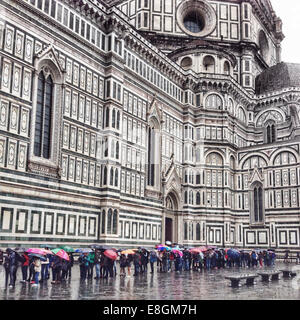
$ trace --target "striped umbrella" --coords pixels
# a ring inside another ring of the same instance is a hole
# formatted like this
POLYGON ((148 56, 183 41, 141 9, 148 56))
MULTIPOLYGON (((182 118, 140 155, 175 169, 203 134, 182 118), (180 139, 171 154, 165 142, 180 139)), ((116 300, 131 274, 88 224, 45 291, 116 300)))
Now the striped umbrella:
POLYGON ((52 250, 51 250, 54 254, 63 259, 69 261, 69 256, 66 251, 62 250, 64 249, 57 248, 52 250))

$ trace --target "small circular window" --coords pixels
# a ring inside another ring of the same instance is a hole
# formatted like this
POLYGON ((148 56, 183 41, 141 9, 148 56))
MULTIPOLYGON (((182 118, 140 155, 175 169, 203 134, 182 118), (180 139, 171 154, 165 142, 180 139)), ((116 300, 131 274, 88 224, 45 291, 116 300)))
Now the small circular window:
POLYGON ((191 12, 189 13, 185 16, 183 21, 185 28, 194 33, 198 33, 202 31, 203 30, 205 25, 205 21, 203 17, 199 12, 195 11, 196 12, 191 12))
POLYGON ((203 1, 186 0, 179 5, 177 9, 177 22, 180 28, 186 33, 193 36, 197 36, 202 37, 212 33, 216 26, 216 14, 214 9, 207 2, 203 1))
POLYGON ((182 59, 181 62, 181 67, 186 70, 192 67, 192 59, 190 57, 186 57, 182 59))

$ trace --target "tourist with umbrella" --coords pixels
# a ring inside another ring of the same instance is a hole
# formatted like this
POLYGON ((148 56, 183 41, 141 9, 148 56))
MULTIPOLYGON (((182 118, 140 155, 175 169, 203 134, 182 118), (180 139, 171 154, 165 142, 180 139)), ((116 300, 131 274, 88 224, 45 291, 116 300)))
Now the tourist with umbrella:
POLYGON ((149 254, 148 250, 147 250, 144 248, 142 248, 141 255, 141 272, 143 273, 148 271, 147 266, 149 262, 149 254))
POLYGON ((178 250, 174 252, 174 256, 175 260, 174 259, 175 267, 175 271, 179 273, 183 272, 182 271, 182 260, 183 262, 182 257, 183 255, 180 254, 178 250))
POLYGON ((140 253, 138 252, 136 252, 133 257, 134 269, 135 273, 134 271, 134 276, 137 276, 139 274, 140 270, 141 260, 140 253))
POLYGON ((183 252, 183 259, 184 269, 185 271, 189 271, 190 270, 190 266, 189 261, 190 261, 189 257, 191 256, 191 253, 185 248, 183 252))
POLYGON ((95 249, 95 253, 94 260, 96 275, 94 279, 100 279, 101 274, 100 273, 100 269, 101 255, 101 251, 99 249, 95 249))
POLYGON ((39 275, 41 271, 41 261, 39 257, 37 256, 35 256, 33 261, 34 269, 34 279, 35 279, 33 284, 31 285, 34 287, 38 286, 39 284, 39 275))
POLYGON ((46 254, 45 257, 45 261, 41 261, 41 282, 46 281, 47 281, 48 277, 49 269, 49 258, 50 254, 46 254))
POLYGON ((154 263, 157 262, 157 255, 156 251, 152 250, 150 253, 150 262, 151 272, 149 273, 154 273, 154 263))
POLYGON ((52 263, 52 277, 53 275, 52 282, 50 283, 55 284, 59 284, 61 282, 61 278, 62 262, 62 258, 56 255, 54 255, 52 263))
POLYGON ((112 277, 114 276, 114 266, 115 260, 116 260, 118 256, 116 252, 113 250, 109 249, 104 251, 104 254, 107 259, 106 262, 107 270, 111 278, 112 277))
POLYGON ((168 255, 166 247, 163 251, 162 258, 162 271, 164 272, 168 272, 169 260, 169 253, 168 255))
POLYGON ((93 278, 93 271, 95 263, 95 251, 94 253, 93 251, 88 254, 88 263, 89 261, 88 268, 88 278, 91 279, 93 278))
POLYGON ((6 251, 8 256, 9 274, 10 280, 9 287, 15 287, 16 278, 17 270, 19 259, 17 253, 10 248, 6 248, 8 249, 6 251))
POLYGON ((74 260, 73 253, 71 252, 67 252, 69 257, 69 261, 67 261, 67 269, 66 278, 67 278, 71 279, 72 271, 71 273, 72 269, 72 268, 74 264, 74 260))
POLYGON ((125 267, 126 269, 127 263, 127 259, 125 254, 121 253, 120 260, 120 276, 126 276, 125 267))
MULTIPOLYGON (((3 268, 4 266, 5 274, 5 288, 7 288, 10 274, 10 263, 8 254, 7 254, 5 256, 4 254, 3 268)), ((7 252, 7 251, 6 249, 6 254, 7 252)))
POLYGON ((22 278, 21 282, 25 283, 27 279, 28 275, 28 271, 30 260, 30 259, 27 252, 23 252, 22 256, 23 260, 21 268, 22 272, 22 278))

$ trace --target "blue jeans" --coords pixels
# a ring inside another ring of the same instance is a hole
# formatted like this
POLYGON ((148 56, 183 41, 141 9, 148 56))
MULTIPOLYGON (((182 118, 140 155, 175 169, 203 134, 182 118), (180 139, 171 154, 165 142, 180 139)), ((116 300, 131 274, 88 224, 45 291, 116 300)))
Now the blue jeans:
POLYGON ((185 271, 189 270, 189 266, 190 268, 189 264, 189 260, 184 260, 184 267, 185 271))
POLYGON ((28 272, 28 266, 22 266, 22 276, 23 280, 27 280, 28 272))
POLYGON ((211 260, 209 257, 206 261, 206 268, 209 269, 210 269, 211 265, 211 260))
POLYGON ((49 264, 41 264, 41 280, 46 280, 48 278, 49 268, 49 264))
POLYGON ((100 278, 100 265, 98 262, 96 265, 95 263, 96 277, 99 278, 100 278))
POLYGON ((34 279, 36 285, 37 284, 39 283, 39 276, 40 272, 35 272, 34 278, 35 280, 34 279))

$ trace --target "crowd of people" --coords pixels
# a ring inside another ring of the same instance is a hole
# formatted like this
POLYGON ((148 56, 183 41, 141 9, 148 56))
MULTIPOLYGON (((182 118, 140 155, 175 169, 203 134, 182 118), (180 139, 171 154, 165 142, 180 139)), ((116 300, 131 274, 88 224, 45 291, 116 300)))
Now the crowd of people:
POLYGON ((50 279, 50 268, 52 271, 52 279, 51 283, 54 284, 71 277, 71 272, 74 262, 74 258, 72 253, 68 254, 70 259, 68 261, 52 254, 47 254, 42 259, 37 256, 33 256, 25 252, 19 252, 17 248, 14 250, 8 247, 4 253, 1 249, 0 252, 0 265, 3 265, 5 272, 5 287, 15 287, 17 276, 17 271, 20 266, 23 279, 19 281, 23 283, 29 282, 33 286, 37 286, 41 283, 50 279))
MULTIPOLYGON (((120 276, 132 275, 137 276, 148 272, 148 266, 150 263, 150 273, 159 272, 165 273, 174 271, 180 273, 184 271, 199 271, 215 269, 239 267, 240 268, 255 268, 275 265, 276 254, 273 250, 251 251, 228 249, 219 249, 214 247, 200 248, 191 248, 193 249, 165 246, 160 246, 153 250, 142 248, 127 251, 112 249, 116 252, 114 257, 105 254, 107 250, 94 248, 93 250, 79 251, 77 262, 78 262, 80 270, 80 280, 84 281, 87 279, 99 279, 117 276, 117 260, 120 265, 120 276)), ((52 275, 51 284, 57 284, 72 278, 72 268, 74 265, 74 253, 71 252, 67 253, 67 259, 56 255, 50 252, 41 257, 16 249, 7 248, 5 252, 0 249, 0 264, 3 264, 5 272, 5 288, 9 283, 9 287, 15 287, 18 269, 20 266, 22 273, 22 283, 28 282, 33 286, 37 286, 41 283, 49 280, 51 271, 52 275)), ((44 250, 50 250, 46 246, 44 250)))

